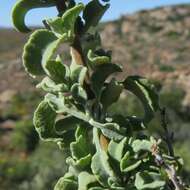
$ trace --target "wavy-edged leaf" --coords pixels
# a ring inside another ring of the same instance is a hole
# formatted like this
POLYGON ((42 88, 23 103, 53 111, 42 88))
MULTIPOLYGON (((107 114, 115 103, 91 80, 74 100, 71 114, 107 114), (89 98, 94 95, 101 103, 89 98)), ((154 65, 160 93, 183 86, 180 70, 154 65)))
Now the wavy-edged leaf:
POLYGON ((147 79, 137 76, 128 76, 123 83, 125 89, 130 91, 137 96, 142 103, 144 107, 145 115, 144 113, 144 118, 140 119, 141 118, 132 118, 135 120, 140 122, 141 121, 147 123, 152 120, 153 116, 154 118, 154 113, 158 110, 159 106, 159 98, 153 87, 147 79))
POLYGON ((92 89, 94 92, 97 98, 99 99, 102 92, 102 88, 106 79, 112 74, 117 73, 115 72, 120 72, 122 71, 121 67, 115 64, 102 64, 104 65, 99 65, 96 69, 92 75, 91 79, 91 83, 92 89))
POLYGON ((60 119, 56 122, 55 129, 58 134, 62 134, 69 130, 75 129, 83 122, 75 117, 68 115, 70 116, 65 116, 64 118, 60 119))
POLYGON ((82 158, 83 157, 87 156, 90 152, 90 148, 89 148, 87 140, 86 142, 86 137, 85 137, 81 135, 76 141, 77 142, 72 142, 70 146, 72 157, 77 160, 82 158))
POLYGON ((93 0, 91 1, 87 4, 83 13, 83 18, 85 21, 84 32, 85 32, 92 26, 96 26, 106 11, 110 6, 109 4, 103 5, 98 1, 100 0, 93 0))
POLYGON ((110 139, 116 140, 120 140, 125 137, 126 130, 124 128, 120 128, 120 126, 116 123, 102 123, 95 121, 92 119, 88 121, 90 122, 89 123, 93 126, 101 130, 104 135, 110 139))
POLYGON ((46 100, 52 108, 54 110, 58 113, 66 113, 75 117, 82 120, 83 121, 88 122, 89 120, 89 116, 78 110, 74 107, 69 106, 65 104, 65 99, 63 95, 57 96, 53 94, 47 94, 45 97, 46 100))
POLYGON ((47 62, 45 67, 47 72, 46 72, 51 78, 52 79, 57 83, 68 83, 69 79, 70 72, 68 66, 62 63, 60 58, 59 57, 55 60, 51 60, 47 62))
POLYGON ((154 144, 154 143, 148 140, 142 140, 136 139, 138 140, 133 141, 132 145, 133 151, 137 153, 138 152, 143 151, 147 151, 152 152, 152 148, 154 144))
POLYGON ((55 121, 57 115, 52 109, 47 102, 48 101, 42 101, 37 108, 34 114, 34 116, 33 121, 36 129, 39 134, 40 137, 44 140, 56 141, 60 141, 61 139, 61 137, 57 134, 56 133, 54 129, 55 121))
POLYGON ((87 167, 88 169, 91 163, 92 156, 93 155, 89 154, 88 155, 77 160, 75 160, 71 157, 69 157, 66 159, 66 163, 70 165, 70 167, 72 167, 75 171, 79 172, 78 173, 87 169, 87 167))
POLYGON ((77 65, 79 64, 75 63, 75 61, 72 61, 72 63, 70 67, 70 71, 71 79, 72 83, 79 83, 82 87, 85 80, 85 78, 87 74, 87 69, 86 67, 82 65, 77 65))
POLYGON ((92 66, 93 69, 96 65, 106 64, 109 64, 111 62, 111 58, 109 56, 103 55, 99 55, 95 53, 90 49, 88 52, 87 56, 91 66, 92 66))
POLYGON ((112 167, 111 168, 109 157, 107 153, 103 150, 101 146, 100 139, 101 133, 99 129, 95 128, 93 128, 93 141, 96 147, 97 152, 96 152, 92 158, 91 167, 93 173, 96 177, 100 184, 104 186, 102 187, 109 187, 108 181, 109 177, 116 178, 116 175, 112 167))
POLYGON ((34 115, 33 121, 35 128, 39 135, 42 140, 49 141, 57 142, 59 145, 61 142, 62 146, 62 147, 67 146, 68 146, 70 142, 74 139, 74 133, 73 128, 69 128, 69 126, 66 126, 63 134, 63 131, 62 134, 58 134, 55 129, 56 127, 56 125, 60 125, 60 120, 56 121, 56 117, 57 115, 55 111, 49 106, 48 102, 44 100, 40 103, 35 112, 34 115))
MULTIPOLYGON (((57 42, 57 37, 51 32, 47 30, 43 29, 42 29, 34 32, 30 37, 28 41, 24 47, 23 58, 23 63, 26 70, 29 74, 33 76, 45 74, 42 64, 42 58, 44 57, 44 53, 48 47, 49 46, 50 46, 56 42, 57 42)), ((49 55, 48 56, 49 58, 49 55)))
POLYGON ((115 174, 111 166, 110 167, 109 158, 106 152, 104 151, 100 151, 102 152, 96 152, 96 154, 92 157, 91 168, 93 173, 96 177, 96 178, 99 182, 99 183, 105 187, 108 187, 108 178, 111 177, 115 177, 115 174))
POLYGON ((144 172, 139 172, 136 174, 135 185, 138 190, 143 190, 154 189, 158 189, 162 187, 164 187, 166 182, 161 178, 160 174, 146 171, 142 171, 144 172))
POLYGON ((78 177, 79 184, 78 189, 79 190, 89 190, 89 186, 97 182, 96 178, 95 177, 95 176, 87 172, 81 172, 78 177))
POLYGON ((109 190, 109 189, 101 187, 93 187, 89 188, 89 190, 109 190))
POLYGON ((55 184, 54 190, 78 190, 78 184, 76 180, 75 182, 74 176, 73 176, 68 173, 64 176, 65 177, 60 178, 56 185, 55 184))
POLYGON ((52 80, 48 77, 46 77, 35 87, 40 88, 47 92, 52 93, 67 92, 68 92, 69 88, 68 90, 68 86, 62 83, 63 84, 57 84, 52 80))
POLYGON ((109 185, 111 189, 118 190, 125 190, 126 188, 127 187, 122 187, 123 184, 119 183, 118 182, 115 178, 109 177, 108 182, 109 185))
POLYGON ((128 138, 125 138, 119 142, 117 142, 113 140, 111 140, 110 144, 109 142, 108 151, 109 155, 115 160, 119 162, 120 162, 124 154, 124 149, 126 145, 127 139, 128 138))
POLYGON ((18 0, 13 8, 12 13, 12 20, 14 25, 18 31, 23 32, 30 32, 31 30, 26 26, 25 21, 25 17, 28 11, 32 10, 30 9, 39 8, 55 6, 56 5, 55 0, 18 0))
POLYGON ((112 79, 107 85, 103 91, 101 97, 101 102, 103 106, 104 109, 107 110, 107 108, 117 101, 118 100, 123 89, 123 85, 119 83, 114 79, 112 79))
POLYGON ((91 145, 88 141, 88 130, 87 125, 83 124, 84 125, 80 125, 77 129, 75 133, 75 135, 76 141, 71 143, 70 148, 72 156, 74 159, 78 160, 84 157, 85 157, 92 152, 91 145))
POLYGON ((85 90, 84 90, 80 84, 76 83, 71 87, 72 98, 73 97, 75 101, 76 101, 80 104, 85 105, 87 101, 87 94, 85 90))
POLYGON ((99 33, 97 32, 94 34, 87 34, 89 33, 84 34, 81 38, 81 44, 83 51, 85 55, 89 53, 87 52, 91 49, 93 51, 97 50, 96 49, 101 47, 101 38, 99 33))
POLYGON ((55 19, 51 19, 47 20, 47 22, 53 32, 55 32, 55 33, 57 37, 61 37, 62 35, 66 35, 68 39, 72 40, 74 36, 74 32, 76 21, 80 13, 84 8, 84 5, 81 3, 78 4, 72 8, 68 9, 63 15, 61 18, 59 17, 55 19))
POLYGON ((120 168, 122 172, 127 173, 133 170, 134 170, 140 166, 142 162, 141 160, 137 160, 131 156, 129 151, 127 151, 124 156, 121 160, 120 164, 120 168))
MULTIPOLYGON (((52 72, 53 67, 52 66, 49 66, 49 64, 51 65, 52 61, 53 61, 53 57, 59 45, 67 40, 66 38, 67 37, 63 35, 62 38, 60 38, 54 41, 47 45, 45 49, 43 51, 41 63, 44 70, 46 74, 50 76, 53 75, 53 70, 52 72), (51 69, 49 68, 51 67, 51 69), (50 60, 50 63, 49 62, 50 60)), ((65 72, 66 75, 66 70, 65 72)), ((58 62, 60 62, 59 60, 58 62)), ((61 67, 60 65, 59 67, 61 67)), ((66 69, 66 67, 64 68, 66 69)), ((62 68, 63 70, 63 67, 62 68)))

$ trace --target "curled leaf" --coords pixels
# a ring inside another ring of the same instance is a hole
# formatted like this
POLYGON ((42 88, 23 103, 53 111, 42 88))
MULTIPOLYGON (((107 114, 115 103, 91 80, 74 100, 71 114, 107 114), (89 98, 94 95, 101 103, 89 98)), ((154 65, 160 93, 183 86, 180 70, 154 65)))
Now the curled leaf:
POLYGON ((101 102, 105 110, 119 99, 121 93, 123 89, 123 85, 119 83, 114 79, 112 79, 107 85, 103 91, 101 97, 101 102))
MULTIPOLYGON (((44 53, 48 47, 49 46, 50 46, 56 42, 57 38, 53 33, 47 30, 43 29, 42 30, 38 30, 33 33, 30 37, 28 41, 24 47, 23 58, 23 63, 26 70, 30 75, 35 76, 45 74, 45 72, 42 65, 42 61, 43 57, 45 59, 44 53)), ((48 55, 47 55, 48 57, 50 56, 48 55)))
POLYGON ((89 186, 95 183, 96 181, 97 183, 97 181, 94 175, 91 174, 87 172, 81 172, 78 177, 79 183, 79 185, 78 190, 89 190, 89 186))
POLYGON ((75 32, 75 25, 78 17, 80 13, 84 8, 84 5, 81 3, 77 4, 79 5, 73 6, 75 7, 69 9, 65 12, 61 18, 59 17, 55 19, 51 19, 47 20, 47 22, 51 29, 56 35, 58 37, 62 37, 62 35, 66 35, 69 40, 73 39, 75 32))
POLYGON ((107 4, 105 6, 100 3, 99 0, 93 0, 91 1, 87 4, 83 13, 83 18, 85 21, 84 32, 88 31, 88 29, 92 26, 96 26, 106 11, 109 7, 111 5, 107 4))
POLYGON ((61 136, 60 136, 55 132, 54 128, 56 116, 57 115, 52 109, 46 101, 42 101, 37 108, 34 114, 34 118, 33 119, 34 125, 36 129, 39 134, 39 135, 43 140, 54 141, 62 141, 61 136))
POLYGON ((54 190, 77 190, 78 188, 78 184, 76 180, 75 180, 73 176, 68 173, 64 176, 65 177, 60 178, 56 185, 55 184, 54 190))
POLYGON ((121 160, 120 164, 120 168, 122 172, 127 173, 138 168, 141 164, 142 162, 141 160, 137 160, 131 156, 129 151, 127 151, 121 160))
POLYGON ((51 93, 56 93, 58 94, 60 92, 67 92, 68 90, 67 84, 66 86, 64 83, 61 84, 57 84, 52 80, 48 77, 46 77, 35 87, 40 88, 41 88, 45 91, 51 93))
POLYGON ((55 6, 55 0, 18 0, 14 7, 12 11, 12 20, 14 25, 18 31, 23 32, 30 32, 30 29, 26 26, 25 21, 25 17, 28 11, 32 10, 30 9, 39 8, 55 6))
POLYGON ((99 99, 102 92, 102 88, 106 79, 112 74, 117 73, 115 72, 120 72, 122 71, 121 67, 117 66, 119 65, 111 64, 102 64, 104 65, 99 65, 96 69, 92 75, 91 79, 91 83, 92 89, 94 92, 97 98, 98 99, 99 99))
POLYGON ((144 172, 139 172, 136 174, 135 185, 138 190, 157 189, 159 189, 164 187, 166 182, 163 180, 160 174, 146 171, 142 171, 144 172))
POLYGON ((85 105, 87 101, 87 94, 85 90, 84 90, 80 84, 76 83, 71 87, 72 98, 73 97, 75 101, 76 101, 80 104, 85 105))
POLYGON ((99 55, 95 53, 91 50, 89 50, 87 56, 90 62, 90 65, 93 67, 97 65, 106 64, 106 63, 110 63, 111 61, 110 57, 105 55, 99 55))
POLYGON ((136 121, 138 126, 142 124, 138 124, 139 122, 142 123, 147 123, 151 121, 154 116, 155 112, 158 110, 159 106, 159 100, 158 96, 153 87, 147 79, 137 76, 128 76, 123 83, 124 86, 126 90, 130 91, 137 96, 142 103, 145 111, 144 118, 136 118, 134 117, 130 119, 133 120, 134 124, 136 121))
POLYGON ((124 139, 119 142, 118 142, 111 140, 110 144, 109 142, 108 151, 110 156, 115 160, 119 162, 120 162, 123 156, 124 152, 124 147, 125 149, 127 139, 125 137, 124 139))

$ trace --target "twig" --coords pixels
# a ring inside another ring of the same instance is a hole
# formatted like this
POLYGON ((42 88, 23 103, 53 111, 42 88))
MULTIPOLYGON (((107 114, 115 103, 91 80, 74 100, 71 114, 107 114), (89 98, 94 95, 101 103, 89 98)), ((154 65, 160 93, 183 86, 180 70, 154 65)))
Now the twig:
POLYGON ((59 13, 59 16, 63 16, 61 15, 66 11, 67 7, 65 1, 67 0, 56 0, 56 7, 59 13))
POLYGON ((176 171, 173 165, 171 165, 171 166, 166 163, 164 159, 160 153, 159 149, 158 144, 155 144, 152 148, 152 154, 155 158, 155 160, 158 166, 164 168, 164 170, 165 170, 167 174, 169 179, 170 179, 173 184, 175 188, 175 190, 184 190, 185 188, 183 184, 179 178, 176 173, 176 171))
POLYGON ((163 138, 166 143, 168 147, 169 155, 172 157, 174 157, 174 151, 172 143, 173 139, 173 133, 170 133, 168 129, 166 116, 166 110, 167 109, 164 108, 160 109, 161 117, 161 125, 164 130, 165 134, 164 132, 165 135, 164 138, 163 138))

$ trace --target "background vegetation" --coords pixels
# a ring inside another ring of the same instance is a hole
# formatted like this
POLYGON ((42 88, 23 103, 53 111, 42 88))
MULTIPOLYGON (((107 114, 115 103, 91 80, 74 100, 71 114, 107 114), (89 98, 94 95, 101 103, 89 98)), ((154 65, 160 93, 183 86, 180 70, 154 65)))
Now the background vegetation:
MULTIPOLYGON (((174 141, 175 149, 176 153, 182 156, 186 167, 183 173, 185 180, 190 183, 190 154, 189 150, 190 144, 190 111, 189 113, 190 103, 189 96, 190 92, 188 86, 190 82, 189 76, 190 70, 188 65, 190 48, 187 42, 190 37, 190 7, 178 6, 178 7, 158 9, 148 12, 141 12, 131 16, 127 19, 125 16, 116 21, 102 24, 100 28, 105 47, 112 49, 115 52, 114 59, 125 67, 126 73, 138 73, 151 78, 155 83, 160 94, 160 100, 161 104, 167 107, 168 122, 171 130, 175 132, 174 141)), ((53 145, 48 143, 40 142, 32 124, 32 114, 34 109, 42 94, 37 90, 33 89, 33 85, 37 82, 28 78, 24 72, 19 59, 23 44, 28 37, 6 29, 1 29, 0 32, 0 141, 0 190, 29 190, 33 189, 38 190, 51 190, 55 183, 64 172, 66 170, 64 160, 67 153, 61 151, 53 145)), ((141 106, 137 100, 129 94, 122 94, 119 101, 110 109, 110 112, 119 112, 125 115, 128 113, 137 113, 141 114, 141 106)), ((151 132, 162 136, 159 116, 150 124, 151 132)), ((64 49, 68 47, 61 47, 64 49)))

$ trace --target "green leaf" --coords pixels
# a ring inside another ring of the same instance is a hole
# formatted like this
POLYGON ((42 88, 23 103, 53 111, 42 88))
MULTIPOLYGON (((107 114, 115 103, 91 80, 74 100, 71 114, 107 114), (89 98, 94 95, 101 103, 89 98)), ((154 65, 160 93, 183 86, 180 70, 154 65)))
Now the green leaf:
POLYGON ((114 79, 112 79, 107 85, 103 91, 101 97, 101 102, 105 110, 119 99, 121 93, 123 89, 123 85, 119 83, 114 79))
POLYGON ((100 137, 101 133, 99 129, 95 128, 93 128, 93 141, 96 147, 97 152, 96 152, 92 158, 91 164, 91 168, 93 173, 96 177, 100 184, 104 186, 105 187, 109 187, 108 181, 109 177, 112 177, 114 179, 116 179, 115 181, 117 181, 116 174, 115 173, 113 169, 110 164, 109 156, 108 155, 102 148, 100 142, 100 137))
POLYGON ((23 63, 25 68, 27 72, 33 76, 38 75, 45 74, 42 64, 42 59, 47 48, 56 42, 57 42, 57 39, 55 35, 51 32, 47 30, 43 29, 44 30, 38 30, 33 33, 30 37, 24 48, 23 57, 23 63))
POLYGON ((72 157, 77 160, 82 158, 83 157, 87 156, 90 152, 90 148, 89 148, 87 140, 86 142, 86 137, 85 137, 81 135, 76 141, 77 142, 72 142, 70 146, 72 157))
POLYGON ((104 65, 99 65, 96 69, 92 75, 91 79, 91 83, 92 89, 94 92, 97 98, 98 99, 99 99, 102 92, 102 88, 106 79, 112 74, 117 72, 121 72, 122 70, 118 65, 112 64, 102 64, 104 65))
POLYGON ((84 90, 80 84, 76 83, 71 87, 72 98, 73 97, 75 101, 76 101, 80 104, 85 105, 87 102, 87 97, 88 99, 86 91, 84 90))
POLYGON ((96 178, 99 182, 99 183, 105 187, 108 187, 108 183, 107 181, 109 177, 115 177, 115 174, 111 166, 110 167, 109 158, 105 151, 99 151, 101 152, 96 152, 96 153, 93 157, 92 159, 91 166, 92 171, 96 178))
POLYGON ((117 142, 113 140, 111 140, 110 144, 109 142, 108 151, 109 155, 115 160, 119 162, 120 162, 124 154, 124 149, 126 145, 127 139, 128 138, 125 138, 119 142, 117 142))
POLYGON ((98 55, 95 53, 90 49, 88 52, 87 56, 89 61, 90 61, 90 66, 91 64, 92 68, 98 65, 105 64, 109 64, 111 62, 111 58, 109 56, 103 55, 98 55))
MULTIPOLYGON (((121 187, 123 186, 119 183, 118 182, 115 178, 109 177, 108 182, 109 185, 111 189, 118 190, 126 190, 126 188, 125 187, 121 187)), ((127 188, 128 190, 128 187, 127 188)))
POLYGON ((128 151, 121 160, 120 164, 120 168, 122 172, 127 173, 138 168, 141 164, 142 162, 141 160, 137 160, 131 156, 129 151, 128 151))
POLYGON ((18 31, 23 32, 30 32, 30 30, 25 24, 25 17, 28 11, 32 10, 30 9, 39 8, 55 6, 55 0, 44 0, 46 1, 40 0, 18 0, 14 7, 12 11, 12 20, 14 25, 18 31))
POLYGON ((101 47, 101 39, 100 34, 96 32, 95 34, 88 34, 88 33, 83 35, 81 38, 81 43, 83 51, 85 55, 89 53, 87 52, 91 49, 93 51, 97 50, 96 49, 101 47))
POLYGON ((54 190, 78 190, 78 184, 74 179, 74 177, 70 176, 68 178, 66 174, 64 177, 60 178, 56 185, 55 184, 54 190))
POLYGON ((78 173, 87 169, 87 167, 88 169, 91 163, 91 158, 92 158, 91 154, 88 154, 88 155, 77 160, 75 160, 71 157, 69 157, 66 159, 66 163, 70 165, 72 168, 73 166, 74 171, 77 171, 78 173))
POLYGON ((110 190, 106 188, 107 189, 100 187, 92 187, 88 189, 91 190, 110 190))
POLYGON ((124 138, 126 130, 124 128, 120 128, 120 126, 116 123, 103 123, 97 122, 92 119, 88 121, 90 122, 89 123, 93 126, 101 130, 102 132, 107 138, 115 140, 120 140, 124 138))
POLYGON ((98 182, 97 181, 94 175, 92 175, 87 172, 81 172, 78 177, 79 185, 78 190, 89 190, 89 187, 90 185, 96 183, 94 182, 98 182))
POLYGON ((52 141, 57 143, 61 148, 67 147, 74 138, 74 133, 73 128, 69 128, 69 126, 66 126, 64 132, 63 132, 60 134, 56 132, 55 127, 56 129, 60 125, 61 121, 60 120, 56 121, 56 117, 57 115, 53 109, 52 111, 52 109, 47 102, 45 100, 41 102, 37 108, 34 114, 33 122, 37 132, 42 140, 48 141, 52 141))
POLYGON ((62 35, 66 35, 68 39, 72 40, 74 36, 74 32, 76 21, 80 13, 84 8, 84 5, 81 3, 77 4, 79 5, 73 6, 75 7, 69 9, 63 14, 62 18, 59 17, 55 19, 51 19, 47 20, 47 22, 51 29, 56 35, 57 37, 61 37, 62 35))
POLYGON ((57 84, 52 80, 48 77, 46 77, 35 87, 40 88, 47 92, 52 93, 67 92, 68 92, 68 87, 64 84, 57 84))
POLYGON ((57 96, 53 94, 47 94, 45 97, 45 99, 49 104, 52 108, 54 110, 58 113, 66 113, 75 117, 82 120, 83 121, 88 122, 89 120, 89 116, 78 110, 77 109, 76 107, 70 105, 66 105, 64 95, 61 95, 57 96))
POLYGON ((71 130, 75 129, 80 125, 82 121, 76 118, 76 117, 71 116, 67 116, 65 117, 61 119, 60 119, 56 122, 55 129, 58 134, 62 134, 69 130, 71 130))
POLYGON ((85 80, 85 78, 87 74, 87 68, 81 65, 79 65, 73 61, 72 62, 72 63, 70 67, 71 77, 72 84, 73 83, 79 83, 82 87, 85 80))
POLYGON ((155 189, 155 190, 165 186, 165 181, 162 180, 160 174, 155 173, 146 171, 142 171, 144 172, 139 172, 136 174, 135 185, 138 190, 142 190, 155 189))
POLYGON ((39 134, 40 138, 44 139, 42 140, 53 141, 59 141, 63 140, 60 138, 62 137, 57 134, 56 133, 54 129, 55 121, 57 115, 52 109, 47 102, 48 101, 42 101, 37 108, 34 114, 34 118, 33 119, 34 125, 36 129, 39 134))
POLYGON ((85 157, 92 152, 91 149, 91 145, 88 141, 88 130, 87 128, 88 126, 84 124, 82 125, 80 125, 77 129, 75 133, 75 135, 76 141, 71 143, 70 148, 72 156, 74 159, 78 160, 84 157, 85 157))
POLYGON ((152 152, 151 147, 152 149, 153 144, 154 143, 148 140, 142 140, 136 139, 138 140, 133 141, 132 145, 133 151, 137 153, 138 152, 143 151, 147 151, 152 152))
POLYGON ((87 4, 83 13, 83 18, 85 21, 84 32, 85 32, 92 26, 96 26, 106 11, 109 7, 111 5, 107 4, 104 6, 98 1, 100 0, 93 0, 91 1, 87 4))
POLYGON ((67 83, 69 80, 69 69, 67 65, 62 64, 61 60, 60 59, 60 58, 55 59, 57 60, 51 60, 47 62, 45 68, 46 66, 46 72, 50 78, 54 80, 57 83, 67 83))
MULTIPOLYGON (((61 37, 63 38, 60 38, 48 44, 44 50, 43 51, 41 63, 44 70, 46 74, 50 76, 52 75, 55 77, 55 75, 53 75, 53 71, 53 67, 49 65, 52 65, 54 62, 53 57, 56 52, 56 51, 58 47, 62 42, 66 42, 66 37, 64 36, 61 37), (51 63, 48 62, 50 61, 51 63), (51 67, 51 70, 50 68, 51 67)), ((60 63, 59 65, 59 69, 61 67, 60 63)), ((66 71, 63 72, 66 74, 66 71)), ((62 69, 63 71, 63 66, 62 69)), ((55 67, 54 68, 55 70, 55 67)), ((65 68, 66 70, 66 67, 65 68)))
POLYGON ((159 106, 159 99, 157 94, 154 89, 154 88, 147 79, 137 76, 128 76, 123 83, 125 89, 130 91, 138 97, 142 103, 143 104, 145 113, 144 118, 134 118, 136 117, 132 118, 138 122, 143 122, 147 123, 151 121, 154 116, 154 113, 158 110, 159 106))

